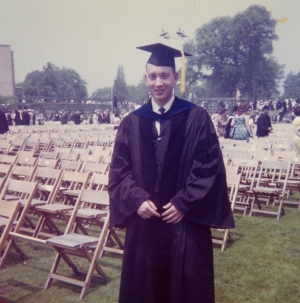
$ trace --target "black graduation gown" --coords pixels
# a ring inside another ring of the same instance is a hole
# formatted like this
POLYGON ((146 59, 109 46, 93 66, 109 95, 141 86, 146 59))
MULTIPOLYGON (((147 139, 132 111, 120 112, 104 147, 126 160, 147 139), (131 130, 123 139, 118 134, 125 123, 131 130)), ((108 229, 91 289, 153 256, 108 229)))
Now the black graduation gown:
POLYGON ((1 109, 0 111, 0 134, 3 134, 9 131, 9 128, 7 119, 5 114, 1 109))
POLYGON ((30 117, 28 112, 24 110, 22 113, 22 117, 23 125, 29 126, 30 124, 30 117))
POLYGON ((127 228, 123 261, 119 302, 126 303, 186 303, 210 303, 214 302, 214 287, 212 241, 209 226, 219 228, 233 228, 234 223, 227 194, 226 177, 222 155, 213 125, 207 112, 191 103, 176 97, 170 110, 161 115, 155 114, 147 103, 127 117, 121 123, 117 136, 110 169, 108 190, 110 196, 111 226, 123 227, 127 228), (158 208, 159 213, 163 213, 162 206, 170 201, 184 214, 184 218, 179 224, 166 224, 159 218, 143 219, 135 212, 146 199, 152 200, 158 208), (153 121, 163 122, 170 119, 170 134, 163 165, 161 169, 161 180, 157 190, 158 167, 155 155, 155 137, 153 133, 153 121), (159 291, 163 295, 159 298, 159 291))
POLYGON ((268 136, 269 132, 268 128, 271 127, 271 123, 270 118, 267 114, 263 114, 263 112, 259 117, 257 121, 257 131, 256 133, 258 137, 264 137, 268 136))

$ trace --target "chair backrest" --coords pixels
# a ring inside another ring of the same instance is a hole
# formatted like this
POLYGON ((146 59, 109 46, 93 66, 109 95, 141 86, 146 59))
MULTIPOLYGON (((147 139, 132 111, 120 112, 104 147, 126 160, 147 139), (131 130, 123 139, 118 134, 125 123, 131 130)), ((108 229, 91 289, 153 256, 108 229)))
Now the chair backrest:
POLYGON ((14 166, 11 171, 9 175, 9 178, 19 180, 27 181, 31 181, 33 175, 36 168, 36 167, 18 166, 14 166))
POLYGON ((1 178, 8 177, 12 168, 12 165, 10 165, 0 164, 0 176, 1 178))
POLYGON ((97 205, 102 205, 106 207, 109 206, 109 199, 108 192, 106 191, 97 191, 89 189, 83 189, 81 195, 81 202, 94 204, 97 205))
POLYGON ((74 153, 70 153, 60 152, 58 157, 60 161, 61 160, 66 160, 73 161, 77 161, 77 160, 79 156, 79 155, 74 153))
POLYGON ((37 167, 44 167, 55 168, 58 166, 58 162, 59 160, 58 159, 54 160, 50 159, 46 159, 38 158, 36 164, 37 167))
POLYGON ((259 171, 259 175, 257 181, 257 186, 263 186, 267 183, 265 182, 269 183, 276 184, 276 182, 280 182, 283 183, 283 193, 285 190, 287 185, 287 181, 289 176, 290 168, 291 165, 290 162, 268 161, 263 161, 260 167, 259 171))
POLYGON ((16 164, 22 166, 27 166, 31 167, 35 166, 37 158, 33 157, 29 157, 20 155, 21 156, 18 156, 16 164))
POLYGON ((9 151, 11 147, 11 144, 8 142, 1 142, 2 141, 4 140, 0 140, 0 149, 0 154, 6 155, 9 151))
POLYGON ((88 178, 90 174, 89 173, 65 171, 62 173, 61 182, 69 182, 71 188, 75 189, 82 188, 80 189, 85 188, 86 184, 87 184, 88 178))
POLYGON ((17 193, 22 194, 24 199, 26 199, 26 197, 34 195, 36 190, 37 184, 36 182, 23 181, 19 180, 12 179, 8 179, 1 193, 0 194, 0 200, 5 200, 5 195, 6 197, 7 192, 13 192, 17 193))
POLYGON ((16 160, 17 160, 17 156, 13 155, 15 156, 11 155, 0 155, 0 164, 6 164, 11 165, 15 164, 16 160))
POLYGON ((80 161, 74 161, 62 160, 59 165, 59 168, 63 170, 72 171, 76 172, 79 171, 82 164, 82 162, 80 161))
POLYGON ((86 162, 99 163, 101 159, 101 156, 100 155, 96 155, 82 154, 80 158, 81 161, 86 162))
POLYGON ((57 159, 58 155, 58 153, 54 151, 51 152, 47 151, 41 151, 39 157, 43 159, 57 159))
POLYGON ((100 163, 84 162, 81 171, 84 172, 92 172, 99 174, 103 174, 107 173, 108 165, 106 164, 100 163))
POLYGON ((90 181, 89 189, 91 189, 99 191, 107 189, 108 181, 108 175, 100 174, 93 173, 93 174, 90 181))

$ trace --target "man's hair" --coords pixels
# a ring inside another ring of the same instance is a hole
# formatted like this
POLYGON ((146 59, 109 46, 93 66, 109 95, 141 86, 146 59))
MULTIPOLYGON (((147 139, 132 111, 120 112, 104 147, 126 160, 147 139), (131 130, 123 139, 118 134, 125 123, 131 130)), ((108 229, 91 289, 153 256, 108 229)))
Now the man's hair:
MULTIPOLYGON (((172 69, 174 76, 176 72, 175 68, 171 67, 170 68, 172 69)), ((146 70, 146 74, 147 72, 147 67, 148 63, 147 62, 145 68, 146 70)))
POLYGON ((270 107, 267 105, 265 105, 262 109, 262 111, 266 110, 270 110, 270 107))
POLYGON ((229 111, 225 108, 223 108, 220 113, 222 116, 223 113, 229 111))

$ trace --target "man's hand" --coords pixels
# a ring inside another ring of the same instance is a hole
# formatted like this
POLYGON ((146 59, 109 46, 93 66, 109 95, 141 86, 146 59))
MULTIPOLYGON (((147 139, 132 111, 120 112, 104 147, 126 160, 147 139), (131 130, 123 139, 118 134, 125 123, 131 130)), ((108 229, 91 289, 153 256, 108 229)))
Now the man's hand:
POLYGON ((167 210, 162 214, 163 220, 164 221, 166 221, 166 223, 171 223, 175 224, 180 222, 183 218, 184 217, 183 214, 176 209, 175 206, 174 207, 170 201, 168 204, 163 207, 163 208, 167 210))
POLYGON ((268 131, 272 131, 272 127, 268 127, 268 131))
POLYGON ((160 217, 160 214, 156 211, 157 209, 155 205, 152 201, 148 200, 146 200, 146 201, 142 203, 142 205, 138 208, 137 213, 144 219, 148 219, 154 216, 160 217))

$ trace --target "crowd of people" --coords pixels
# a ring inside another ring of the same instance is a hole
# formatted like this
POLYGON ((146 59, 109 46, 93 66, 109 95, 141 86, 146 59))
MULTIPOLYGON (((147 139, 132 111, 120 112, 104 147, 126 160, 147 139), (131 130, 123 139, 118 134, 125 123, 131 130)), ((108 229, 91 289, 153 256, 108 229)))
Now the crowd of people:
POLYGON ((51 114, 50 119, 52 121, 60 121, 62 125, 63 124, 68 124, 70 121, 77 125, 80 124, 92 124, 96 125, 103 124, 108 124, 112 123, 116 125, 119 125, 121 120, 119 112, 115 112, 112 116, 109 110, 107 109, 103 111, 101 109, 97 110, 94 111, 94 112, 87 115, 83 112, 78 111, 71 113, 73 112, 68 112, 63 109, 63 110, 54 114, 51 114))
POLYGON ((211 115, 218 137, 222 137, 237 140, 244 140, 248 142, 250 138, 254 138, 254 136, 261 137, 266 137, 272 130, 272 123, 295 123, 294 119, 300 112, 300 106, 299 105, 298 98, 288 102, 285 100, 282 102, 278 112, 275 112, 271 117, 268 112, 273 109, 274 111, 274 102, 271 108, 269 100, 262 103, 262 99, 259 103, 260 110, 253 110, 253 103, 240 102, 239 105, 234 106, 233 110, 231 115, 228 115, 228 106, 223 106, 218 112, 211 115))
POLYGON ((68 112, 64 109, 59 112, 52 113, 48 119, 46 115, 41 111, 36 111, 32 109, 28 109, 26 106, 22 107, 18 107, 14 110, 9 110, 5 107, 0 113, 0 133, 3 134, 9 131, 9 126, 18 126, 22 125, 26 126, 35 125, 44 125, 45 121, 61 122, 62 125, 70 123, 74 123, 75 125, 82 124, 108 124, 113 123, 116 127, 120 124, 121 120, 127 113, 122 114, 121 116, 119 112, 112 113, 107 109, 103 111, 100 109, 96 110, 92 113, 88 114, 79 111, 73 112, 68 112))

